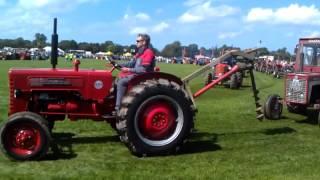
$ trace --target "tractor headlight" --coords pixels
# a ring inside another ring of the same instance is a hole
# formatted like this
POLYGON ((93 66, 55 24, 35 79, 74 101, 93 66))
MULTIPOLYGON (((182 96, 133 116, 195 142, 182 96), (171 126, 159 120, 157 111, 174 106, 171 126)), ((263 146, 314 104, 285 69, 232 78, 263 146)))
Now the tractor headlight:
POLYGON ((17 97, 21 96, 22 93, 20 89, 15 89, 14 92, 14 98, 19 98, 17 97))

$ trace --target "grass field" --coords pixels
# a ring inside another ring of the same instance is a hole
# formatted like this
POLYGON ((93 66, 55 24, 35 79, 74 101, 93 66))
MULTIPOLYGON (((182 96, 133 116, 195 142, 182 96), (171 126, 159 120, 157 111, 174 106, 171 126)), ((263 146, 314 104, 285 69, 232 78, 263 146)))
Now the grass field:
MULTIPOLYGON (((0 179, 282 179, 318 179, 320 172, 318 166, 320 162, 320 130, 318 126, 310 122, 304 116, 290 114, 285 110, 283 119, 279 121, 259 121, 255 119, 255 108, 248 77, 244 87, 239 90, 232 90, 221 87, 214 88, 196 100, 198 111, 196 125, 197 131, 190 140, 178 154, 164 157, 138 158, 130 154, 128 150, 118 139, 115 132, 105 123, 85 120, 74 122, 67 121, 57 122, 54 131, 59 147, 63 149, 63 154, 56 155, 51 152, 42 161, 26 162, 11 162, 4 155, 0 153, 0 179)), ((7 71, 11 67, 50 67, 50 63, 46 61, 0 61, 0 103, 1 121, 5 121, 7 117, 8 89, 7 71)), ((274 79, 264 74, 256 74, 257 87, 260 91, 260 97, 264 100, 268 94, 274 93, 283 94, 283 80, 274 79)), ((194 71, 198 67, 191 65, 159 64, 161 71, 172 73, 182 77, 194 71)), ((81 63, 80 67, 103 69, 106 63, 101 61, 86 60, 81 63)), ((203 78, 198 78, 191 85, 193 92, 203 86, 203 78)), ((71 63, 60 60, 58 67, 71 67, 71 63)))

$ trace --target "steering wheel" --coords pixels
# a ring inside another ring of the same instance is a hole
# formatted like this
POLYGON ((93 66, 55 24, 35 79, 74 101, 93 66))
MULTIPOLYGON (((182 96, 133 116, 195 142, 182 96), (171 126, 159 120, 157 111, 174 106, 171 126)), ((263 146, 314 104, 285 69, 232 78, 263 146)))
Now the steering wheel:
POLYGON ((109 57, 107 55, 105 58, 108 62, 109 60, 109 63, 113 65, 116 69, 121 70, 122 66, 118 64, 109 57))

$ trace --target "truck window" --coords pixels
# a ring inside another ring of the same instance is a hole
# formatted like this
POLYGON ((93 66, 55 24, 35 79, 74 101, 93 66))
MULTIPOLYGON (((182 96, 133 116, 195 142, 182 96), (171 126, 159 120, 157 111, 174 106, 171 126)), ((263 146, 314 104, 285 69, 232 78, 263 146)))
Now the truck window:
POLYGON ((317 47, 316 52, 316 65, 319 66, 320 66, 320 47, 317 47))
POLYGON ((320 66, 320 48, 319 44, 305 44, 302 49, 304 56, 303 61, 304 65, 311 66, 320 66))
POLYGON ((303 47, 304 59, 304 65, 312 65, 313 58, 314 52, 313 48, 311 47, 305 46, 303 47))

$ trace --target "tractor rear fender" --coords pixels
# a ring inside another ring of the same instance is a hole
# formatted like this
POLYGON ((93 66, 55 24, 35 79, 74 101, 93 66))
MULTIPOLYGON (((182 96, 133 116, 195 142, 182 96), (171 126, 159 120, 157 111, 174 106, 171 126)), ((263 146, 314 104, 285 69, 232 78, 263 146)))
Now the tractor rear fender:
POLYGON ((164 79, 170 81, 168 82, 173 82, 177 83, 185 92, 187 97, 188 96, 191 100, 193 105, 194 110, 197 111, 196 105, 194 100, 193 97, 192 93, 190 89, 186 83, 182 83, 184 82, 178 77, 174 75, 162 72, 149 72, 151 73, 146 73, 139 75, 135 76, 134 78, 129 81, 128 88, 127 92, 128 91, 136 85, 137 85, 141 82, 148 80, 159 79, 164 79))
POLYGON ((130 88, 138 84, 143 81, 150 79, 166 79, 170 81, 173 81, 182 86, 183 84, 182 80, 176 76, 174 75, 162 72, 149 72, 151 73, 146 73, 135 76, 134 78, 130 80, 129 84, 129 88, 130 88))

